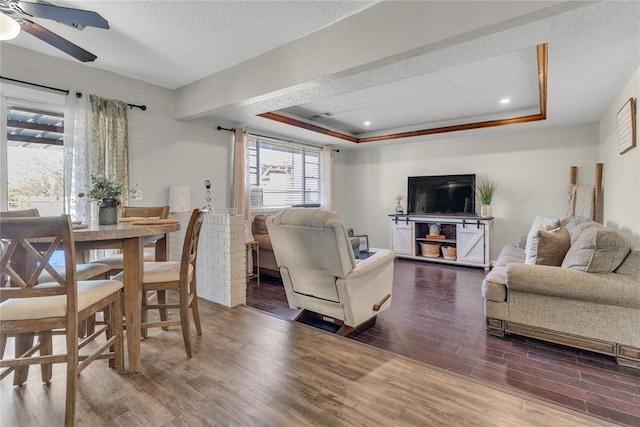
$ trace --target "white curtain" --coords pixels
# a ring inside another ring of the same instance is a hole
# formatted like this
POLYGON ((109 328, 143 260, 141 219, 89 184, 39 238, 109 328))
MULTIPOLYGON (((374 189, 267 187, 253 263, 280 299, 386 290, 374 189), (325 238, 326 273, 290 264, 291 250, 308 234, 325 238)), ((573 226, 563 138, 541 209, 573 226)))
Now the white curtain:
POLYGON ((333 148, 330 146, 324 146, 320 155, 321 178, 320 193, 320 203, 322 208, 326 210, 332 210, 333 202, 333 148))
POLYGON ((236 129, 234 134, 233 151, 233 202, 232 207, 237 209, 237 213, 244 216, 246 221, 251 221, 250 190, 250 185, 248 165, 248 151, 247 132, 243 129, 236 129))
POLYGON ((71 215, 72 219, 86 223, 91 223, 91 202, 86 198, 78 198, 78 193, 86 192, 90 185, 90 167, 89 144, 91 133, 91 107, 87 97, 75 97, 75 91, 71 90, 65 101, 65 131, 64 154, 64 194, 65 212, 71 215))

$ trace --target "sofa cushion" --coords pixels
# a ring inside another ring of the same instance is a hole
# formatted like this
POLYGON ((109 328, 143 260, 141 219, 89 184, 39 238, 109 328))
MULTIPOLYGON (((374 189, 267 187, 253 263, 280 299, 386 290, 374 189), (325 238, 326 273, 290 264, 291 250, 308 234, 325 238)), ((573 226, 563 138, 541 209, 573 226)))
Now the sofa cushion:
POLYGON ((619 267, 629 252, 631 247, 631 243, 625 236, 614 230, 603 228, 590 228, 582 232, 571 246, 562 263, 562 267, 567 267, 591 273, 610 273, 619 267))
POLYGON ((254 239, 258 242, 260 251, 261 250, 266 250, 273 251, 273 246, 272 248, 271 240, 268 234, 254 234, 254 239))
POLYGON ((537 255, 535 258, 535 264, 540 265, 561 266, 564 259, 571 245, 569 232, 564 228, 558 228, 548 231, 542 230, 538 230, 537 235, 538 239, 537 250, 537 255))
MULTIPOLYGON (((510 264, 506 269, 506 278, 510 298, 516 293, 532 294, 561 299, 584 301, 593 303, 638 309, 640 309, 640 293, 636 278, 618 274, 594 274, 574 269, 549 266, 538 266, 522 264, 510 264)), ((614 328, 614 324, 609 327, 614 328)))
POLYGON ((534 218, 532 226, 527 236, 527 240, 525 248, 525 263, 530 264, 535 264, 538 250, 538 230, 549 230, 558 228, 560 225, 560 221, 558 218, 554 218, 538 215, 534 218))
POLYGON ((268 234, 268 232, 266 224, 266 219, 269 217, 266 215, 256 215, 254 219, 254 233, 257 234, 268 234))
POLYGON ((494 264, 494 266, 504 266, 510 263, 524 263, 525 255, 524 248, 520 248, 513 245, 505 245, 501 251, 497 259, 494 264))
POLYGON ((517 258, 524 262, 525 258, 525 253, 524 248, 520 248, 513 245, 508 244, 504 246, 499 255, 498 258, 507 257, 517 258))

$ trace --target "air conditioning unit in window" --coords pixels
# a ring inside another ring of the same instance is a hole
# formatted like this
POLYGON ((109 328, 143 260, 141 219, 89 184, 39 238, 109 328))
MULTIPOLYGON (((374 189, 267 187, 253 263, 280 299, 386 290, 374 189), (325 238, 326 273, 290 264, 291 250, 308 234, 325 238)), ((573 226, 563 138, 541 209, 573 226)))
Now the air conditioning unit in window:
POLYGON ((260 187, 251 187, 251 207, 262 207, 263 205, 263 189, 260 187))

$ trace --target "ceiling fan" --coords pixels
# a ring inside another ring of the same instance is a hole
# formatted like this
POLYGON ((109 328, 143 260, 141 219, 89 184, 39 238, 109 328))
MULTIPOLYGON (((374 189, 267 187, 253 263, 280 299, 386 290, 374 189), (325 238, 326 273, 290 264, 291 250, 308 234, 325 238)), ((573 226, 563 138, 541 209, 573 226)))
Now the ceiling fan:
POLYGON ((110 24, 97 12, 57 6, 41 1, 36 3, 19 0, 0 0, 0 10, 4 16, 0 16, 2 25, 3 26, 12 24, 11 20, 16 21, 21 29, 58 49, 83 62, 92 62, 98 57, 91 53, 29 19, 30 18, 40 18, 52 20, 69 25, 80 30, 87 26, 108 29, 110 24))

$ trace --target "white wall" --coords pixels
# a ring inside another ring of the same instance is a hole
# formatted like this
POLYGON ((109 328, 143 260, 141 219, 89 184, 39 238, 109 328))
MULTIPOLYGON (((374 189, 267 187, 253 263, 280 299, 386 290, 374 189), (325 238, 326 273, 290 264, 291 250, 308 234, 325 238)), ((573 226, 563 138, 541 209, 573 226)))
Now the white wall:
MULTIPOLYGON (((636 244, 640 245, 640 145, 640 141, 637 141, 637 146, 624 154, 620 155, 618 147, 617 118, 617 113, 629 98, 637 100, 640 95, 640 67, 635 73, 616 99, 600 122, 600 161, 604 163, 603 172, 603 221, 606 226, 619 230, 630 237, 636 244)), ((636 138, 640 138, 640 124, 636 113, 636 138)))
MULTIPOLYGON (((578 182, 593 183, 595 161, 604 162, 604 219, 607 226, 621 229, 638 244, 640 240, 640 146, 623 155, 618 155, 616 113, 626 99, 640 94, 640 71, 637 71, 599 124, 580 125, 540 130, 523 130, 514 125, 507 132, 476 134, 461 132, 457 137, 382 146, 373 144, 335 153, 335 208, 348 227, 353 227, 357 234, 368 234, 371 247, 389 247, 388 215, 394 211, 396 194, 406 194, 407 176, 467 173, 488 173, 500 180, 501 188, 493 203, 493 213, 495 217, 493 258, 504 244, 513 242, 518 234, 526 232, 535 214, 563 216, 566 208, 566 191, 570 165, 579 165, 578 182)), ((51 86, 82 91, 85 95, 92 94, 148 106, 147 111, 130 110, 129 121, 131 185, 139 181, 144 200, 131 202, 135 205, 154 205, 167 203, 169 184, 186 184, 191 186, 193 207, 203 206, 204 179, 213 181, 213 206, 221 214, 231 203, 231 133, 215 131, 217 125, 231 127, 228 123, 207 120, 181 121, 173 120, 173 91, 74 62, 54 58, 3 43, 0 55, 1 75, 51 86)))
MULTIPOLYGON (((578 182, 593 183, 598 152, 598 130, 597 123, 538 130, 511 130, 494 134, 479 135, 461 132, 459 137, 383 146, 372 145, 355 150, 343 150, 335 154, 335 208, 347 226, 354 228, 356 234, 368 234, 370 246, 386 248, 390 246, 388 215, 394 212, 396 194, 407 194, 407 176, 477 173, 487 173, 499 180, 500 188, 492 203, 492 212, 495 218, 492 251, 492 259, 496 258, 499 250, 507 243, 513 243, 519 234, 526 234, 536 213, 562 218, 566 214, 570 166, 578 165, 578 182)), ((406 210, 406 199, 403 204, 406 210)))
POLYGON ((193 208, 204 206, 204 179, 212 180, 213 205, 216 212, 223 213, 230 204, 228 167, 230 155, 231 133, 214 130, 217 125, 228 126, 224 123, 201 120, 185 122, 173 120, 173 91, 113 73, 99 70, 75 61, 61 60, 4 43, 0 52, 0 71, 3 76, 59 88, 78 90, 86 96, 93 94, 107 98, 117 99, 134 104, 147 104, 148 110, 129 109, 130 181, 132 186, 138 181, 144 199, 130 203, 138 206, 167 204, 168 200, 168 187, 173 184, 186 184, 191 186, 193 208))

